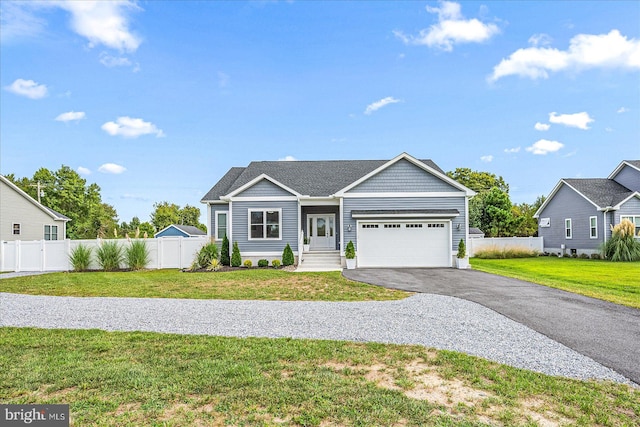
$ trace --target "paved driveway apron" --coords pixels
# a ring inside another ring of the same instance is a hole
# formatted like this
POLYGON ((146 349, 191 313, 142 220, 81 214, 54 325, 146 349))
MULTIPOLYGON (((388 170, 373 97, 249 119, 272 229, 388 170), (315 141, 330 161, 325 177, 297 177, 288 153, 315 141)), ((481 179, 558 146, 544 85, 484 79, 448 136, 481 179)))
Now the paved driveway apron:
POLYGON ((358 269, 343 271, 346 278, 389 288, 416 292, 437 294, 457 297, 478 303, 531 328, 624 375, 640 385, 640 310, 635 309, 523 281, 494 275, 472 270, 442 269, 358 269))

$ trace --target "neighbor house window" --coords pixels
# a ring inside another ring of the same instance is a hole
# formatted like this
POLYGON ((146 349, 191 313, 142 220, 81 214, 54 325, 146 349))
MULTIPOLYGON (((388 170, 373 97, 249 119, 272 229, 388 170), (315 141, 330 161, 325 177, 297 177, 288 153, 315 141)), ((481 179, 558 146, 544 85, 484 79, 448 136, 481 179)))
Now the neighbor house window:
POLYGON ((591 216, 590 219, 590 238, 593 239, 597 239, 598 236, 597 231, 597 217, 595 216, 591 216))
POLYGON ((58 226, 54 225, 45 225, 44 228, 44 240, 58 240, 58 226))
POLYGON ((635 234, 636 236, 640 236, 640 216, 621 216, 620 219, 621 222, 626 219, 632 222, 635 226, 635 234))
POLYGON ((281 209, 272 209, 257 210, 249 209, 249 239, 281 239, 281 209))
POLYGON ((227 233, 227 224, 228 212, 224 211, 216 212, 215 225, 215 232, 216 230, 215 239, 218 240, 222 240, 227 233))
POLYGON ((13 229, 13 235, 20 235, 21 233, 21 225, 17 223, 14 223, 13 226, 12 231, 13 229))
POLYGON ((568 239, 572 239, 572 220, 570 219, 565 219, 565 237, 568 239))

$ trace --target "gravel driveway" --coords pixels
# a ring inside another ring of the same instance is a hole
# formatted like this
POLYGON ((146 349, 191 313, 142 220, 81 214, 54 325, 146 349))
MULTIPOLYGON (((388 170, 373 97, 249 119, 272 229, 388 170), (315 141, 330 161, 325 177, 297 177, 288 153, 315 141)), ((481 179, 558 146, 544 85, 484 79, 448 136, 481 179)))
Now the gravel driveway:
POLYGON ((146 298, 110 298, 37 296, 0 293, 0 326, 85 329, 95 328, 110 331, 151 331, 169 333, 251 337, 284 337, 410 344, 460 351, 510 365, 550 374, 582 379, 591 378, 628 382, 626 378, 567 347, 525 326, 476 303, 453 297, 427 294, 418 294, 400 301, 368 302, 301 302, 201 300, 146 298))

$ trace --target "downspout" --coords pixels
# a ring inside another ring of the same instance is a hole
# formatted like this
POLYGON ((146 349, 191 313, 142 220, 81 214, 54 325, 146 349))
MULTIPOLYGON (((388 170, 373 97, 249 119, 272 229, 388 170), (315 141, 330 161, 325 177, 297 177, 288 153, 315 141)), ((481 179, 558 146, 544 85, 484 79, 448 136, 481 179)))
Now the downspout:
POLYGON ((607 206, 603 211, 603 243, 606 243, 607 239, 607 221, 606 214, 614 210, 612 206, 607 206))

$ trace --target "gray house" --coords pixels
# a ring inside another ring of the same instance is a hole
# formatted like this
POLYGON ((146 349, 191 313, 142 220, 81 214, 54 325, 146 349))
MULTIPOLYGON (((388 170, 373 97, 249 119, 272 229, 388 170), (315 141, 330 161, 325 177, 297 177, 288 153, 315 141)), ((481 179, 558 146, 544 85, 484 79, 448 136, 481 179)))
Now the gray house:
POLYGON ((237 242, 244 259, 279 258, 288 242, 298 258, 303 250, 303 241, 309 238, 309 255, 315 252, 334 253, 340 262, 344 261, 344 249, 349 240, 355 243, 358 267, 418 266, 423 267, 450 267, 460 239, 468 240, 468 199, 476 193, 448 177, 432 160, 420 160, 403 153, 390 160, 288 161, 254 161, 246 167, 232 167, 201 200, 207 207, 208 234, 212 240, 221 241, 226 233, 230 242, 237 242))
POLYGON ((635 224, 636 235, 640 235, 640 160, 628 160, 623 162, 606 178, 570 179, 561 179, 534 216, 538 221, 538 234, 544 238, 544 251, 551 253, 597 253, 601 244, 611 237, 611 226, 618 224, 624 219, 628 219, 635 224))

